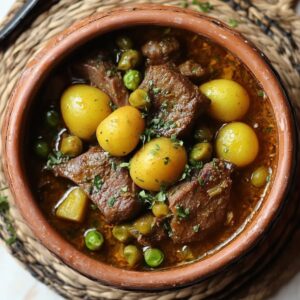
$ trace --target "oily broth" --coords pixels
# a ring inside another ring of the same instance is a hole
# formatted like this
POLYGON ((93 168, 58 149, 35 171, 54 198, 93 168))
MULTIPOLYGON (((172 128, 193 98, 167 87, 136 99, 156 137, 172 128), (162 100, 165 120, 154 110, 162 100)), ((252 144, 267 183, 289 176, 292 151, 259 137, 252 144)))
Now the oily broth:
MULTIPOLYGON (((254 128, 260 143, 259 155, 253 163, 248 167, 234 171, 230 205, 226 223, 210 236, 200 242, 196 242, 185 245, 176 245, 168 239, 156 245, 165 253, 165 259, 161 267, 167 268, 199 259, 232 237, 237 230, 248 220, 250 215, 255 211, 268 193, 270 184, 268 182, 263 188, 255 188, 250 184, 251 173, 258 167, 263 165, 269 168, 273 175, 276 173, 277 153, 277 130, 271 105, 269 99, 262 93, 262 89, 253 76, 239 60, 219 46, 204 38, 189 32, 178 30, 171 30, 184 46, 184 58, 193 58, 210 70, 210 74, 204 81, 219 78, 226 78, 235 80, 247 90, 251 99, 249 111, 242 121, 254 128)), ((48 171, 42 171, 42 165, 33 155, 29 162, 30 170, 33 175, 32 184, 37 195, 38 202, 48 221, 58 232, 79 250, 98 260, 122 268, 128 268, 122 254, 124 245, 116 240, 112 235, 112 226, 105 223, 100 213, 90 202, 85 220, 82 224, 78 224, 57 218, 54 213, 54 209, 58 202, 68 189, 75 185, 71 182, 65 179, 55 177, 48 171), (105 240, 104 246, 100 251, 92 252, 86 249, 84 242, 84 232, 90 228, 98 228, 102 233, 105 240)), ((139 46, 150 36, 166 31, 170 32, 170 29, 163 29, 155 27, 128 29, 125 33, 132 37, 139 46)), ((40 120, 41 128, 32 127, 36 137, 40 135, 45 137, 49 141, 53 139, 53 134, 48 132, 40 120)), ((58 108, 60 93, 54 96, 42 96, 46 102, 58 108)), ((217 130, 222 124, 206 117, 207 124, 217 130)), ((101 47, 107 39, 106 37, 97 42, 97 47, 101 47)), ((138 270, 149 269, 144 264, 138 270)), ((63 82, 72 82, 69 78, 63 82)), ((52 91, 48 91, 47 95, 51 95, 52 91)), ((132 243, 138 244, 133 239, 132 243)))

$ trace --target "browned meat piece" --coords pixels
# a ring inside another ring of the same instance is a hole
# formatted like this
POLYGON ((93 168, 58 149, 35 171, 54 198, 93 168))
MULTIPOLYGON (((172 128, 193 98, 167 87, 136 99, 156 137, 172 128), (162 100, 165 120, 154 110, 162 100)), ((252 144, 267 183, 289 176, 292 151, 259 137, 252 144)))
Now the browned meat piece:
POLYGON ((109 158, 108 154, 99 147, 92 147, 89 151, 63 164, 54 167, 54 175, 67 178, 74 182, 78 185, 89 195, 91 200, 96 204, 108 223, 118 223, 131 219, 139 213, 141 206, 136 191, 136 187, 130 178, 128 170, 117 166, 123 161, 115 158, 109 158))
POLYGON ((224 221, 227 212, 227 208, 230 198, 230 191, 232 182, 230 176, 234 168, 232 164, 215 158, 212 162, 206 164, 199 174, 190 181, 187 181, 177 186, 170 191, 168 196, 171 211, 173 212, 174 216, 171 222, 172 235, 171 238, 177 243, 184 243, 203 240, 208 235, 216 230, 224 221))
POLYGON ((149 41, 145 43, 142 47, 142 51, 143 55, 147 57, 147 62, 152 65, 164 63, 168 61, 177 54, 180 47, 179 43, 176 38, 172 37, 165 37, 163 38, 158 40, 158 39, 149 40, 149 41))
POLYGON ((102 53, 101 53, 85 60, 82 62, 75 63, 73 69, 76 75, 87 79, 94 85, 103 91, 108 94, 112 101, 118 106, 123 106, 128 104, 128 93, 123 83, 122 76, 113 63, 105 59, 102 53))
POLYGON ((171 137, 172 134, 181 137, 186 136, 189 132, 194 122, 199 116, 208 106, 210 102, 205 96, 200 93, 198 87, 191 83, 186 77, 182 75, 172 66, 164 63, 163 65, 149 66, 146 71, 144 80, 140 86, 144 90, 148 91, 152 101, 152 106, 149 118, 152 122, 156 135, 171 137))
POLYGON ((181 74, 188 77, 189 78, 194 79, 198 79, 206 75, 206 72, 204 68, 198 63, 193 60, 190 59, 179 65, 179 67, 178 67, 181 74))

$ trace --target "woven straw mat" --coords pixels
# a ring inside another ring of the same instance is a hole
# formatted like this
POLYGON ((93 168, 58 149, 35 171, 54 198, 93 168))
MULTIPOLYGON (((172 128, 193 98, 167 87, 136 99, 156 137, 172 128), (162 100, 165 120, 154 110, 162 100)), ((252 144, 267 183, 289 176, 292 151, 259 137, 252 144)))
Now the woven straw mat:
MULTIPOLYGON (((9 224, 8 220, 13 220, 13 225, 17 239, 12 245, 8 246, 12 254, 38 279, 51 287, 64 297, 68 299, 123 299, 129 300, 142 299, 151 300, 186 299, 216 299, 213 295, 217 292, 222 295, 222 288, 228 288, 231 282, 227 277, 177 290, 154 293, 142 293, 119 290, 102 285, 83 276, 66 266, 35 239, 16 209, 6 184, 1 166, 0 173, 0 192, 8 196, 10 207, 9 212, 4 215, 0 216, 0 237, 6 241, 14 232, 9 224)), ((206 14, 219 18, 222 22, 229 23, 231 19, 239 21, 236 30, 241 32, 264 52, 280 75, 294 103, 298 103, 296 110, 300 109, 300 19, 295 14, 293 8, 293 1, 284 0, 254 1, 211 1, 213 9, 206 14)), ((0 53, 0 119, 2 120, 7 101, 25 65, 35 52, 42 47, 46 41, 79 19, 86 17, 98 11, 106 10, 119 5, 148 2, 182 6, 184 3, 191 9, 199 10, 198 6, 192 5, 193 1, 176 1, 160 0, 156 1, 104 0, 62 0, 48 11, 41 14, 27 30, 23 32, 15 42, 0 53)), ((226 298, 239 299, 266 299, 300 270, 300 257, 297 252, 300 239, 300 230, 295 233, 278 258, 237 294, 226 298)), ((25 0, 18 0, 2 24, 8 21, 20 7, 24 4, 25 0)))

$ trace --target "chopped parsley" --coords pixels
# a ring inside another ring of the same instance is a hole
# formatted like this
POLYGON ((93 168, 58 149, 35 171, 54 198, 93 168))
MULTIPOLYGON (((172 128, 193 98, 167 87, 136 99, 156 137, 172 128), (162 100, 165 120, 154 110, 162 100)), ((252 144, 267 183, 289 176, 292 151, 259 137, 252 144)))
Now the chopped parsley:
POLYGON ((154 197, 151 193, 144 191, 146 190, 141 190, 143 191, 140 191, 138 195, 139 197, 143 202, 151 207, 152 207, 154 201, 155 201, 154 197))
POLYGON ((229 19, 228 24, 231 28, 235 28, 238 27, 239 23, 236 19, 229 19))
POLYGON ((98 175, 96 175, 93 180, 91 191, 91 194, 98 193, 101 189, 103 185, 104 182, 102 178, 98 175))
POLYGON ((114 172, 117 168, 117 166, 116 162, 112 159, 110 160, 111 168, 114 172))
POLYGON ((167 195, 165 191, 161 190, 155 197, 156 200, 160 202, 165 202, 167 199, 167 195))
POLYGON ((153 149, 150 150, 150 152, 154 157, 157 153, 158 155, 158 153, 160 149, 160 148, 159 144, 155 144, 153 149))
POLYGON ((153 138, 160 137, 160 132, 162 131, 166 131, 177 127, 176 123, 172 120, 166 120, 166 119, 168 115, 167 106, 168 108, 168 104, 165 100, 161 105, 159 114, 153 118, 148 122, 146 130, 143 133, 140 138, 141 139, 143 144, 146 142, 148 142, 153 138))
POLYGON ((113 196, 109 198, 107 202, 109 207, 112 208, 116 202, 117 200, 117 198, 113 196))
POLYGON ((187 179, 191 179, 192 176, 194 171, 197 170, 199 170, 203 168, 203 162, 201 161, 197 162, 194 162, 190 164, 186 164, 184 170, 184 171, 180 179, 180 181, 187 179))
POLYGON ((193 0, 192 3, 192 4, 197 6, 199 9, 201 11, 206 13, 211 11, 213 9, 213 5, 209 2, 201 2, 198 0, 193 0))
POLYGON ((45 169, 49 170, 53 169, 54 166, 57 165, 67 162, 70 159, 69 156, 64 155, 62 152, 58 151, 54 151, 53 153, 49 154, 48 159, 46 164, 45 169))
POLYGON ((173 145, 176 149, 183 146, 184 144, 185 143, 181 140, 178 140, 176 135, 172 134, 174 135, 171 135, 171 141, 173 144, 173 145))
POLYGON ((199 232, 200 226, 200 224, 196 224, 198 225, 193 226, 193 230, 195 233, 199 232))
POLYGON ((176 208, 176 216, 180 219, 178 220, 187 219, 189 217, 190 213, 190 209, 188 208, 184 208, 183 206, 179 205, 177 205, 176 208))
POLYGON ((128 168, 129 169, 130 167, 130 163, 128 162, 124 162, 118 165, 120 166, 118 167, 123 168, 128 168))
POLYGON ((203 187, 205 186, 205 181, 203 179, 199 177, 198 180, 200 186, 203 187))
POLYGON ((158 95, 156 94, 160 93, 161 89, 156 87, 155 86, 152 90, 154 95, 158 95))
POLYGON ((155 195, 154 195, 151 193, 147 192, 144 190, 140 191, 139 193, 139 197, 143 202, 149 206, 149 208, 153 208, 152 207, 155 201, 162 202, 168 201, 167 200, 167 195, 164 188, 160 192, 155 195))

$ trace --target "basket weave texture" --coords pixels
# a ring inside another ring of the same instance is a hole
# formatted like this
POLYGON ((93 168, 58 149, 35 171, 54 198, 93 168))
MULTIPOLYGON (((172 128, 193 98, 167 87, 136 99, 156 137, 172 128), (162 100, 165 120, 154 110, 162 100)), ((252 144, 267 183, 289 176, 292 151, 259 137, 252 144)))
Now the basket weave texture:
MULTIPOLYGON (((291 278, 294 274, 300 270, 300 258, 298 254, 298 247, 300 240, 300 231, 292 225, 289 232, 294 231, 284 248, 254 279, 248 274, 245 278, 246 284, 236 284, 239 275, 235 269, 224 274, 189 287, 176 290, 153 293, 124 291, 105 286, 98 282, 89 279, 71 269, 57 258, 38 242, 20 216, 8 189, 6 189, 7 184, 1 166, 0 173, 0 192, 8 196, 10 204, 10 211, 4 215, 0 215, 0 237, 6 241, 12 231, 8 224, 7 219, 13 220, 13 225, 16 231, 17 241, 8 247, 11 252, 33 275, 68 299, 116 299, 133 300, 137 299, 154 300, 183 299, 219 299, 223 298, 232 299, 265 299, 291 278)), ((222 1, 212 0, 213 9, 206 13, 227 23, 235 19, 238 23, 237 30, 242 33, 267 55, 274 67, 280 75, 293 103, 295 111, 300 113, 300 20, 292 9, 293 1, 284 0, 254 1, 222 1)), ((125 4, 152 3, 182 6, 186 6, 191 9, 199 10, 199 6, 193 5, 194 1, 180 1, 158 0, 151 1, 109 0, 62 0, 48 11, 41 14, 19 37, 16 41, 0 53, 0 120, 2 121, 6 105, 14 86, 27 62, 49 39, 78 20, 94 13, 125 4)), ((26 1, 18 0, 2 24, 5 24, 26 1)), ((0 151, 2 146, 0 142, 0 151)))

